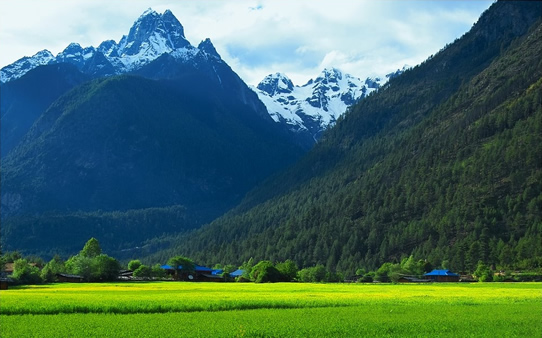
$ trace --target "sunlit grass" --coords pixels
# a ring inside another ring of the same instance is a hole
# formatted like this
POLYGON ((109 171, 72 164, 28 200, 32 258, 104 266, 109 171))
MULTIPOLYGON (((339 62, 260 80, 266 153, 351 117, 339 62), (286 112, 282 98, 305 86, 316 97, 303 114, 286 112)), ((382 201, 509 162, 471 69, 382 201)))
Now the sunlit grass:
POLYGON ((492 335, 523 336, 542 336, 542 285, 535 283, 498 283, 407 285, 341 284, 305 284, 287 283, 269 284, 160 282, 156 283, 81 284, 62 284, 13 288, 0 294, 0 317, 2 337, 36 336, 206 336, 314 336, 429 335, 432 328, 439 329, 439 335, 453 335, 458 330, 469 330, 461 334, 468 336, 492 335), (178 331, 183 328, 192 327, 190 331, 178 331))

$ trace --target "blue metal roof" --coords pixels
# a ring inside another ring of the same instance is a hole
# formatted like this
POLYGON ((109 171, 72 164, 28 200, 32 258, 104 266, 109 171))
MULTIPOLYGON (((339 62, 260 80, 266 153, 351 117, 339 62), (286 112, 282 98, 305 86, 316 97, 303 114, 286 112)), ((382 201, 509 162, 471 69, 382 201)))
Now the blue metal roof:
POLYGON ((230 275, 232 277, 237 277, 241 276, 244 272, 244 270, 238 269, 238 270, 231 272, 230 275))
POLYGON ((436 269, 424 275, 425 276, 459 276, 458 274, 454 273, 449 270, 438 270, 436 269))

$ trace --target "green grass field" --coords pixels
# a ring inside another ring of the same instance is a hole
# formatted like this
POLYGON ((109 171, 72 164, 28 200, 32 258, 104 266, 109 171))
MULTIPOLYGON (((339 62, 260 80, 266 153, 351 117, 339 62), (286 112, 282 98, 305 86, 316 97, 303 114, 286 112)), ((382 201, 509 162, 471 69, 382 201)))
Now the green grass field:
POLYGON ((151 283, 87 284, 61 284, 13 288, 0 292, 0 337, 177 337, 181 336, 202 337, 212 336, 223 337, 276 337, 309 336, 313 337, 348 336, 360 337, 375 336, 493 336, 542 337, 542 285, 538 283, 437 284, 425 285, 304 284, 290 283, 269 284, 155 282, 151 283))

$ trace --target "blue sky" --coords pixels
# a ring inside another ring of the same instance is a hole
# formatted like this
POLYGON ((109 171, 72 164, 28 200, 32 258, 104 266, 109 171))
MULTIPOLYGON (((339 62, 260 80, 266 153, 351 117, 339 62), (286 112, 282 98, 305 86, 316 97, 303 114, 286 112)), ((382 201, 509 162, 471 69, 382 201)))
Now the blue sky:
POLYGON ((223 58, 247 83, 255 85, 267 74, 278 72, 286 73, 299 86, 316 77, 324 67, 336 67, 355 76, 363 78, 389 72, 405 65, 416 65, 468 31, 481 15, 493 2, 485 0, 456 1, 402 0, 289 0, 122 0, 20 0, 16 1, 0 1, 0 68, 24 56, 32 55, 43 49, 48 49, 55 55, 72 42, 77 42, 84 46, 98 46, 103 40, 112 39, 118 42, 144 10, 150 7, 159 12, 170 9, 184 26, 186 38, 194 45, 209 37, 223 58))

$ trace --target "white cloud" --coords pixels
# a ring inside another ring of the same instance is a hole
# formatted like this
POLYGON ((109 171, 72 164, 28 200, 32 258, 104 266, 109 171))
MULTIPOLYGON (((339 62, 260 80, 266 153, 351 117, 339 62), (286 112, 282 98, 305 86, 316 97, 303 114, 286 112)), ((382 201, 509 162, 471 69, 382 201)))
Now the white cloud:
POLYGON ((209 36, 219 53, 244 80, 255 85, 267 74, 279 71, 285 73, 297 84, 302 84, 319 73, 323 67, 336 67, 360 77, 388 72, 406 64, 415 65, 467 31, 485 9, 490 6, 491 1, 410 1, 388 0, 379 1, 325 0, 237 0, 233 1, 223 0, 176 1, 168 0, 85 0, 81 1, 61 0, 50 1, 32 0, 0 1, 0 67, 8 64, 25 55, 31 55, 42 49, 50 49, 55 55, 72 42, 79 42, 82 46, 97 45, 105 39, 119 40, 144 10, 150 7, 160 12, 170 8, 185 28, 186 37, 195 45, 209 36))

